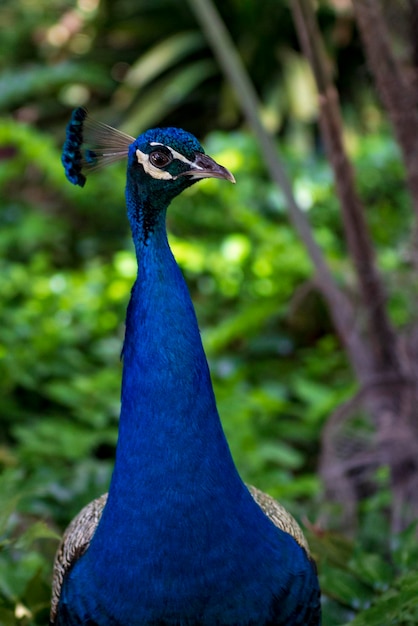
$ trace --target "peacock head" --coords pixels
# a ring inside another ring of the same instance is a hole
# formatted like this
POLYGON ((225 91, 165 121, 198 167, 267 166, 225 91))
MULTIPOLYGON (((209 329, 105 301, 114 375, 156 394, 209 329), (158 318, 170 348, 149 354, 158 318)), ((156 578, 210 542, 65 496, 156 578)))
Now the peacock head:
POLYGON ((188 132, 177 128, 169 128, 148 130, 136 139, 103 123, 93 120, 83 107, 74 110, 67 128, 66 139, 63 149, 62 160, 67 178, 75 185, 84 186, 87 174, 112 162, 128 157, 128 179, 145 189, 151 187, 155 194, 167 195, 170 200, 183 190, 198 180, 204 178, 222 178, 235 183, 233 175, 225 168, 206 155, 198 140, 188 132))
POLYGON ((230 171, 219 164, 206 154, 197 139, 189 133, 179 128, 157 128, 145 132, 130 144, 128 151, 128 181, 134 183, 154 197, 158 197, 165 204, 188 187, 197 181, 204 178, 214 178, 225 179, 235 183, 234 178, 230 171))

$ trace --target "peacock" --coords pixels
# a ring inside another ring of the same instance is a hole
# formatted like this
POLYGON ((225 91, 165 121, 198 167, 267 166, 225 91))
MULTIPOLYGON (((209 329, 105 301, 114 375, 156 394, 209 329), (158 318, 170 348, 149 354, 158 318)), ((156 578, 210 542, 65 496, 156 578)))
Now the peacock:
POLYGON ((196 317, 186 283, 169 247, 165 222, 167 207, 176 196, 200 179, 211 177, 236 182, 232 174, 207 155, 195 137, 179 128, 158 128, 144 132, 137 139, 92 119, 84 108, 75 109, 68 125, 62 160, 68 180, 82 187, 90 170, 127 156, 126 206, 136 253, 138 270, 127 310, 123 360, 120 422, 116 456, 109 492, 88 504, 68 526, 58 550, 54 564, 51 626, 317 626, 321 623, 320 594, 316 568, 301 530, 289 513, 269 496, 243 482, 235 466, 220 421, 196 317))

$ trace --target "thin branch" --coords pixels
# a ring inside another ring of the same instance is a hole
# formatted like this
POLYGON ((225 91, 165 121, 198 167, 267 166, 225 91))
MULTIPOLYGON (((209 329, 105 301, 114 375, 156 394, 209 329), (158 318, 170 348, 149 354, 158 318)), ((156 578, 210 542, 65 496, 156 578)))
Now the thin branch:
POLYGON ((352 305, 343 292, 336 285, 321 250, 315 240, 308 220, 296 201, 290 181, 280 158, 278 150, 272 138, 263 125, 259 114, 260 106, 257 95, 232 40, 211 0, 189 0, 190 5, 216 56, 222 69, 235 91, 237 99, 257 140, 267 168, 273 181, 282 189, 287 202, 290 218, 306 248, 316 272, 316 282, 328 304, 335 326, 347 348, 353 366, 358 374, 366 374, 370 365, 368 356, 361 339, 353 326, 355 317, 352 305))
POLYGON ((356 190, 353 168, 345 150, 338 94, 333 84, 327 64, 321 36, 311 0, 293 0, 291 4, 295 22, 302 48, 311 65, 319 94, 320 116, 320 125, 329 159, 334 171, 334 176, 341 205, 346 237, 351 257, 355 267, 364 311, 366 312, 367 334, 373 350, 373 366, 376 371, 388 371, 401 372, 401 367, 397 347, 396 335, 389 320, 386 308, 386 297, 382 282, 376 267, 373 247, 364 215, 364 209, 356 190))

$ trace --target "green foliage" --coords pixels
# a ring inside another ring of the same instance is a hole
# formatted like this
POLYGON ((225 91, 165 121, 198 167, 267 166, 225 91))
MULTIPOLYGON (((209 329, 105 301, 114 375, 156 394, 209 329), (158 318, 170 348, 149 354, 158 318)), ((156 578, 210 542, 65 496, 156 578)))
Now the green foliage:
POLYGON ((91 88, 106 87, 109 82, 100 66, 84 66, 80 73, 80 67, 74 63, 64 62, 51 67, 41 65, 22 70, 17 73, 12 70, 4 71, 0 78, 0 109, 12 107, 24 103, 28 97, 46 98, 50 94, 72 82, 87 85, 91 88))
POLYGON ((44 521, 36 520, 35 516, 25 515, 18 511, 19 501, 27 497, 30 491, 24 492, 18 472, 7 470, 0 477, 0 623, 5 626, 46 624, 48 620, 50 600, 50 562, 56 549, 59 536, 44 521))
MULTIPOLYGON (((241 115, 185 3, 178 0, 152 2, 47 0, 3 0, 0 16, 0 107, 7 113, 0 121, 0 394, 0 625, 47 624, 53 556, 63 528, 83 505, 107 489, 113 463, 118 421, 124 315, 136 269, 124 209, 124 163, 94 174, 82 190, 66 183, 59 154, 69 107, 88 103, 103 121, 117 124, 133 134, 150 124, 179 124, 201 136, 209 129, 238 127, 241 115)), ((301 519, 314 521, 333 516, 323 499, 317 468, 321 428, 334 409, 353 394, 355 384, 321 298, 317 294, 305 252, 288 223, 283 196, 267 179, 257 147, 246 132, 211 133, 204 142, 207 151, 235 173, 237 186, 209 180, 194 187, 171 207, 168 220, 172 247, 190 286, 209 360, 220 412, 235 460, 244 478, 276 496, 301 519)), ((354 276, 346 256, 339 210, 329 166, 313 149, 313 131, 306 126, 316 115, 307 65, 295 48, 287 3, 231 2, 218 3, 263 101, 263 114, 271 129, 282 129, 282 148, 299 203, 307 213, 338 281, 350 294, 354 276)), ((417 624, 417 548, 415 527, 393 537, 387 526, 385 511, 390 495, 383 485, 376 497, 366 498, 355 540, 312 527, 309 539, 318 565, 324 596, 324 626, 374 624, 417 624)), ((357 119, 348 138, 388 294, 391 317, 399 327, 416 318, 416 280, 407 254, 411 219, 399 153, 384 127, 370 137, 355 132, 357 119)), ((359 73, 350 72, 356 96, 361 101, 359 73)), ((330 8, 324 7, 324 28, 333 33, 330 8)))
MULTIPOLYGON (((125 311, 135 273, 135 258, 128 237, 122 194, 124 172, 115 167, 91 177, 83 191, 64 184, 56 146, 45 134, 7 119, 0 126, 0 142, 14 149, 13 157, 1 163, 2 190, 1 268, 0 353, 2 357, 2 433, 0 443, 0 461, 4 469, 2 480, 2 550, 0 554, 0 619, 6 624, 44 624, 48 604, 50 571, 59 531, 85 503, 107 489, 116 443, 121 368, 119 360, 125 311), (29 202, 27 189, 36 188, 38 193, 29 202), (108 219, 115 226, 109 235, 108 219)), ((315 471, 321 426, 331 411, 352 393, 353 382, 321 301, 310 285, 311 271, 302 248, 286 220, 282 198, 259 170, 256 148, 247 134, 210 135, 205 143, 209 153, 234 171, 238 184, 234 187, 211 180, 193 188, 173 205, 169 217, 171 245, 187 277, 200 320, 222 418, 235 459, 245 479, 272 493, 297 513, 303 511, 315 520, 320 487, 315 471)), ((393 624, 413 623, 401 619, 416 583, 412 534, 399 537, 386 566, 387 531, 384 527, 373 545, 352 544, 338 536, 311 537, 311 544, 318 561, 325 598, 324 625, 344 623, 358 613, 357 619, 377 619, 391 598, 402 603, 402 612, 396 613, 393 624)), ((305 164, 290 150, 287 155, 297 191, 310 212, 318 235, 342 280, 350 276, 343 257, 331 180, 322 162, 305 164)), ((387 171, 387 194, 395 194, 398 162, 386 139, 382 144, 381 172, 387 171)), ((401 245, 405 232, 392 213, 393 229, 401 245)), ((371 189, 366 156, 362 175, 371 189)))
POLYGON ((320 555, 321 584, 324 595, 324 626, 334 626, 338 624, 352 624, 356 626, 378 626, 389 624, 396 626, 414 626, 418 619, 417 593, 418 589, 418 570, 416 566, 418 554, 418 545, 416 539, 417 525, 413 524, 403 532, 389 540, 390 534, 387 529, 384 517, 380 515, 377 520, 381 527, 379 532, 374 534, 380 553, 368 551, 365 546, 331 533, 310 536, 310 545, 314 552, 320 555))

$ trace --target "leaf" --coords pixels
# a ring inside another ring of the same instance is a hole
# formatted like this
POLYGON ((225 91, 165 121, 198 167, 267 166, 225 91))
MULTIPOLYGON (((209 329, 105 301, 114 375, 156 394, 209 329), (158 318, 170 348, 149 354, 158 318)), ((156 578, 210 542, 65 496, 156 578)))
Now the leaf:
POLYGON ((370 606, 373 596, 372 590, 355 577, 349 573, 333 567, 328 567, 321 573, 321 588, 325 594, 345 605, 357 610, 363 608, 370 606))
POLYGON ((415 626, 418 619, 418 572, 410 572, 409 574, 401 578, 397 581, 397 588, 392 588, 375 601, 374 605, 370 608, 360 613, 350 624, 350 626, 382 626, 382 624, 390 624, 394 626, 415 626))
POLYGON ((154 125, 180 104, 195 88, 218 71, 213 61, 204 59, 189 64, 184 67, 172 71, 166 76, 159 79, 142 94, 139 103, 135 107, 123 126, 124 132, 138 135, 138 130, 154 125))
POLYGON ((247 337, 252 333, 259 330, 262 324, 277 311, 277 303, 275 299, 268 300, 266 299, 248 306, 242 311, 225 319, 216 326, 204 331, 203 336, 203 341, 206 351, 209 355, 217 352, 223 349, 231 342, 241 337, 247 337))
POLYGON ((22 534, 19 537, 15 544, 16 548, 24 551, 29 549, 36 540, 43 539, 53 539, 58 541, 61 539, 60 535, 49 527, 44 521, 38 521, 33 524, 22 534))
POLYGON ((80 65, 72 62, 64 62, 54 65, 46 66, 45 64, 39 65, 32 64, 26 68, 13 68, 13 70, 3 71, 0 75, 0 106, 5 108, 22 104, 34 97, 43 97, 48 93, 70 82, 81 83, 96 87, 106 85, 109 81, 104 70, 99 66, 80 65))
POLYGON ((258 449, 258 453, 263 460, 291 469, 297 469, 303 465, 304 456, 294 448, 284 442, 275 441, 277 442, 270 442, 262 444, 258 449))
POLYGON ((45 618, 48 618, 51 595, 51 590, 45 579, 45 576, 42 572, 42 570, 38 570, 28 582, 25 590, 23 596, 24 601, 27 606, 31 607, 31 612, 36 614, 42 611, 46 613, 45 618))
MULTIPOLYGON (((123 83, 136 91, 140 88, 163 74, 168 68, 173 66, 190 53, 194 53, 205 45, 205 41, 202 35, 199 31, 187 31, 189 32, 177 33, 160 42, 145 53, 134 63, 127 73, 123 83)), ((118 92, 116 92, 114 97, 118 98, 118 92)))
POLYGON ((372 554, 364 553, 359 550, 350 562, 350 569, 359 579, 366 583, 370 584, 376 589, 381 591, 387 588, 393 580, 393 568, 383 557, 378 554, 372 554))
POLYGON ((403 571, 415 567, 418 561, 418 553, 417 530, 418 522, 415 521, 399 534, 392 539, 392 557, 397 566, 403 571))

